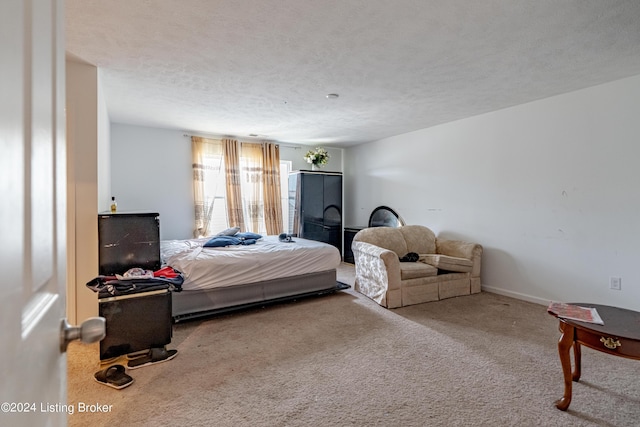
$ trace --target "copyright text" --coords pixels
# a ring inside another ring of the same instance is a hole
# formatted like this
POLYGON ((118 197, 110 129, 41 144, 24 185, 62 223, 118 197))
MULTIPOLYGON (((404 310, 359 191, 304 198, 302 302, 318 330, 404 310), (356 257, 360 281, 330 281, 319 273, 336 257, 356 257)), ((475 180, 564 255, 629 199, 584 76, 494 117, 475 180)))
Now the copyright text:
POLYGON ((4 402, 0 404, 0 411, 3 413, 66 413, 69 415, 76 413, 108 413, 112 411, 113 405, 103 404, 98 402, 94 403, 77 402, 76 404, 69 404, 42 402, 37 403, 33 402, 4 402))

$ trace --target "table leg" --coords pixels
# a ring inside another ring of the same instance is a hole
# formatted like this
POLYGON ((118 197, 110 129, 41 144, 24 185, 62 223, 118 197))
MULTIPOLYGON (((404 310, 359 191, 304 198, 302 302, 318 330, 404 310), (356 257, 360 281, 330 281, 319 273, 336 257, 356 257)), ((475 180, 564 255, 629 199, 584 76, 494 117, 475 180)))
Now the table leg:
MULTIPOLYGON (((575 328, 567 324, 563 325, 562 334, 558 343, 558 351, 563 371, 564 381, 564 394, 562 398, 555 402, 557 408, 563 411, 567 410, 570 404, 572 395, 572 381, 571 362, 570 349, 574 344, 575 328)), ((579 348, 576 354, 580 353, 579 348)), ((574 346, 574 353, 576 350, 574 346)), ((576 357, 576 364, 578 359, 576 357)))
POLYGON ((581 347, 579 343, 578 342, 574 342, 573 346, 574 350, 574 361, 575 365, 574 370, 572 377, 573 381, 579 381, 579 380, 581 376, 581 347))

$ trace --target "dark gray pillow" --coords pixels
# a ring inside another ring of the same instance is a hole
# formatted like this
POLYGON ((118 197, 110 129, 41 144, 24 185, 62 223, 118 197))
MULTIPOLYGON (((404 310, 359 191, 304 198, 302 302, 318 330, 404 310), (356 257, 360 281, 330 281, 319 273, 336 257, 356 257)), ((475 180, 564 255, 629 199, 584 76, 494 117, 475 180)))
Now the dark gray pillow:
POLYGON ((218 233, 216 236, 233 236, 239 232, 241 228, 237 227, 232 227, 227 229, 226 229, 218 233))

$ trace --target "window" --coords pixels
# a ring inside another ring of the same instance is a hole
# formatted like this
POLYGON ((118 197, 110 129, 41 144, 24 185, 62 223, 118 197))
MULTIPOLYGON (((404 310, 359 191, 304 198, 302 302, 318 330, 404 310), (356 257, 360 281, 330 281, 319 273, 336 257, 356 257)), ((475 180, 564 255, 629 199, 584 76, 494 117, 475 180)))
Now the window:
POLYGON ((211 209, 209 230, 211 234, 215 234, 229 227, 226 200, 225 168, 221 150, 220 153, 206 156, 207 171, 205 183, 205 205, 211 209))
MULTIPOLYGON (((256 173, 254 164, 241 154, 240 170, 240 174, 242 178, 241 189, 243 196, 243 207, 246 229, 250 231, 261 234, 267 234, 263 215, 264 205, 261 198, 262 186, 258 173, 256 173), (255 221, 250 220, 255 217, 255 221)), ((280 160, 280 190, 281 194, 280 198, 283 220, 280 232, 287 232, 287 227, 289 215, 288 198, 288 176, 292 166, 292 161, 280 160)), ((226 225, 222 226, 221 230, 229 227, 225 209, 224 219, 226 225)), ((226 199, 223 204, 226 208, 226 199)), ((214 210, 214 215, 218 212, 214 210)))
MULTIPOLYGON (((227 189, 225 165, 222 141, 214 140, 204 140, 206 148, 199 149, 198 161, 194 161, 194 180, 200 181, 196 193, 196 211, 197 235, 214 235, 225 229, 230 227, 228 214, 226 193, 227 189), (203 218, 198 226, 198 217, 203 218), (199 197, 203 201, 198 202, 199 197)), ((246 232, 250 231, 262 234, 267 234, 264 218, 264 203, 262 199, 262 150, 260 144, 241 144, 239 172, 240 178, 240 191, 242 195, 242 207, 246 232)), ((288 175, 292 167, 292 161, 280 160, 280 202, 282 210, 283 222, 280 226, 280 232, 286 232, 289 217, 288 200, 288 175)))

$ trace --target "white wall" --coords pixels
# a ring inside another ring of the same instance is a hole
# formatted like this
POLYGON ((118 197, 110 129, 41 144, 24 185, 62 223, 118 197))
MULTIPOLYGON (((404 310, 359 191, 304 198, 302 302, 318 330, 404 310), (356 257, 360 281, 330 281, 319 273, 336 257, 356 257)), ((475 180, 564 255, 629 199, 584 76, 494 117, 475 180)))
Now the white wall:
MULTIPOLYGON (((288 160, 292 161, 292 170, 310 170, 312 166, 303 159, 308 150, 317 148, 314 146, 306 146, 280 145, 280 156, 282 160, 288 160)), ((343 149, 339 148, 322 147, 326 149, 329 155, 329 160, 327 164, 322 167, 322 171, 342 172, 343 149)))
POLYGON ((110 184, 109 147, 109 120, 102 92, 97 68, 77 58, 67 57, 66 66, 67 163, 67 276, 67 316, 72 324, 78 324, 87 318, 98 315, 97 295, 86 287, 86 283, 98 275, 98 252, 97 213, 107 205, 99 201, 99 195, 108 193, 110 184))
MULTIPOLYGON (((180 131, 112 123, 111 128, 111 189, 118 203, 118 211, 151 211, 160 213, 161 240, 192 238, 194 225, 194 215, 191 159, 191 138, 180 131)), ((291 160, 293 170, 310 168, 303 158, 309 147, 283 145, 280 152, 281 160, 291 160)), ((342 171, 342 149, 328 149, 330 156, 329 164, 323 169, 334 171, 342 171)))
POLYGON ((541 303, 551 300, 595 302, 640 310, 640 274, 636 262, 639 255, 640 169, 637 164, 640 150, 640 75, 630 78, 350 148, 345 151, 346 224, 365 224, 372 209, 379 205, 387 205, 397 210, 407 223, 427 225, 441 236, 476 241, 484 246, 482 282, 485 289, 541 303), (609 290, 609 276, 622 277, 622 291, 609 290))
POLYGON ((191 163, 191 145, 190 138, 184 136, 180 131, 111 123, 111 153, 112 169, 111 173, 112 195, 116 197, 119 212, 134 211, 158 212, 160 216, 160 226, 161 240, 192 238, 194 214, 191 163))
POLYGON ((110 122, 102 88, 100 84, 101 78, 101 73, 98 69, 98 113, 98 126, 97 133, 98 137, 97 156, 98 193, 97 198, 99 212, 110 210, 111 186, 111 175, 110 122))

